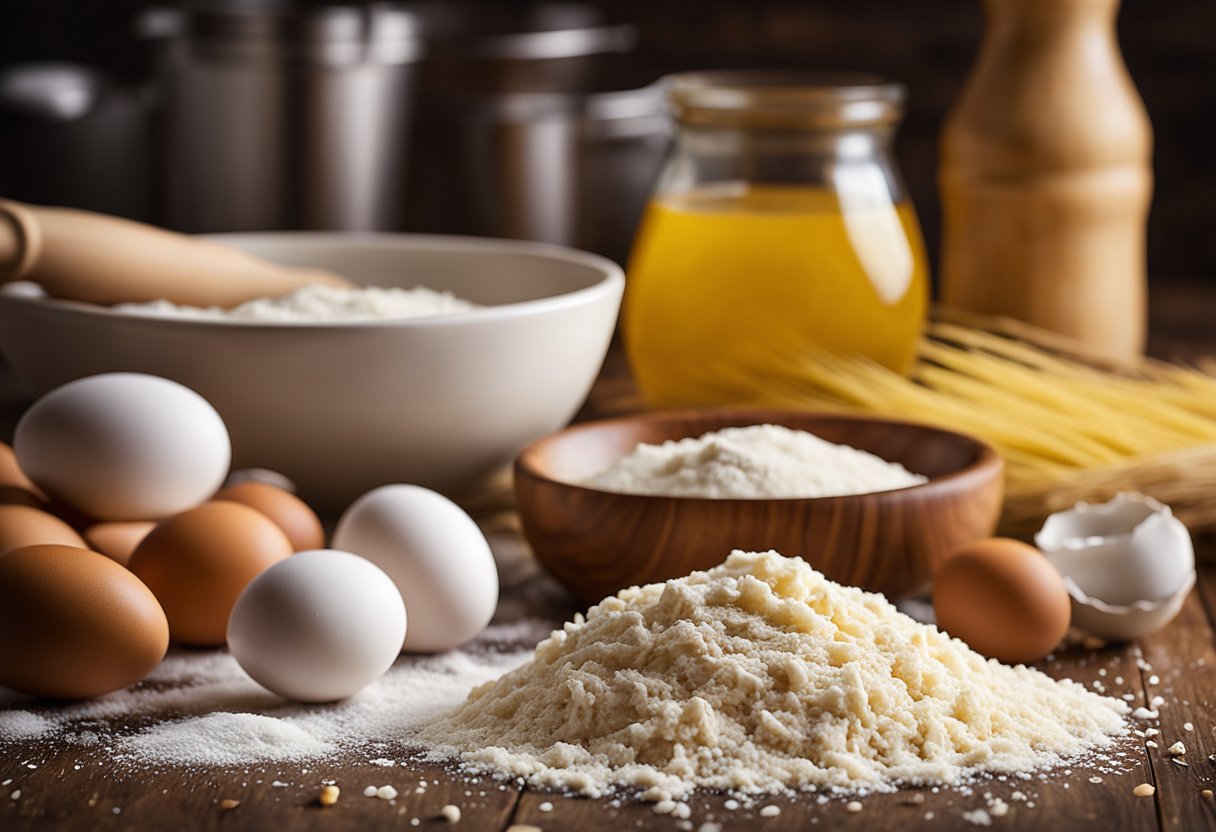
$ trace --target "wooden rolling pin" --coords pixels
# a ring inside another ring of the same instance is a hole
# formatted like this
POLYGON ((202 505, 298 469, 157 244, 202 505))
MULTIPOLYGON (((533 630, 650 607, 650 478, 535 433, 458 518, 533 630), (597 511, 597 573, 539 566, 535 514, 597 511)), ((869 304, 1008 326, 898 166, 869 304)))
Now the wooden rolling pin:
POLYGON ((181 305, 231 307, 256 298, 281 296, 311 283, 349 288, 350 282, 330 272, 280 266, 225 246, 132 221, 85 211, 35 206, 0 199, 0 284, 21 279, 38 282, 51 297, 106 305, 164 299, 181 305))

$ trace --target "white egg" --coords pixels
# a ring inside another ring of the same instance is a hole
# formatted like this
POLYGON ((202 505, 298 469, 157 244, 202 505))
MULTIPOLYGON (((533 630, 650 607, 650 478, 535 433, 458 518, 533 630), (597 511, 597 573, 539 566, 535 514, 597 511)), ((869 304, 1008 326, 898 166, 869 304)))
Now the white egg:
POLYGON ((184 511, 204 501, 220 486, 228 472, 231 456, 230 438, 220 415, 203 397, 179 383, 155 376, 130 373, 113 373, 82 378, 55 389, 36 402, 18 423, 13 445, 21 469, 40 487, 78 510, 100 521, 155 520, 184 511))
POLYGON ((474 638, 490 621, 497 606, 499 586, 497 569, 489 545, 474 521, 456 504, 436 492, 414 485, 387 485, 367 493, 347 509, 337 524, 332 545, 369 559, 385 570, 398 586, 410 615, 410 627, 402 649, 411 652, 434 652, 455 648, 474 638))
POLYGON ((228 620, 227 646, 243 669, 259 684, 286 698, 307 702, 335 701, 352 695, 381 677, 395 661, 407 629, 406 608, 392 580, 372 562, 344 551, 314 550, 300 552, 266 570, 253 580, 240 595, 228 620))

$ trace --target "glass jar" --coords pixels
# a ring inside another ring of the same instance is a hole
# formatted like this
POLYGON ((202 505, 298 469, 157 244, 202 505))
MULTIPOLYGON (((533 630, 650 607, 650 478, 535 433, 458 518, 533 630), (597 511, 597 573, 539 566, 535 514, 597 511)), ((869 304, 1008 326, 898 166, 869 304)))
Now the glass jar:
POLYGON ((929 288, 922 232, 889 153, 905 99, 903 87, 866 74, 815 75, 753 71, 676 74, 667 80, 678 132, 640 226, 629 262, 623 324, 627 352, 640 390, 651 406, 671 407, 773 402, 764 392, 797 383, 797 366, 826 353, 866 357, 902 373, 910 369, 924 322, 929 288))

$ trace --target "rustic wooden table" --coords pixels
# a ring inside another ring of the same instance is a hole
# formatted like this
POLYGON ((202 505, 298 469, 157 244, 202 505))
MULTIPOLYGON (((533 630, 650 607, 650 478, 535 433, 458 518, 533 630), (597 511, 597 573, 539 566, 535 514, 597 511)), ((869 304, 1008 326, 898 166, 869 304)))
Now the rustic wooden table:
MULTIPOLYGON (((152 767, 127 772, 112 765, 106 747, 58 746, 44 741, 0 744, 0 830, 326 829, 447 828, 439 810, 448 803, 462 808, 461 829, 502 830, 519 823, 550 830, 665 829, 713 830, 833 828, 850 829, 971 829, 980 817, 970 814, 1000 798, 1009 808, 1007 814, 988 818, 993 826, 1011 829, 1216 830, 1216 801, 1202 793, 1216 784, 1216 705, 1216 568, 1208 565, 1177 620, 1159 634, 1132 645, 1064 652, 1042 668, 1052 675, 1100 685, 1111 694, 1130 694, 1136 707, 1163 698, 1157 723, 1156 748, 1136 736, 1123 743, 1118 774, 1068 769, 1028 781, 994 779, 969 790, 911 790, 865 798, 860 812, 847 811, 844 801, 780 798, 749 808, 728 809, 726 796, 701 794, 690 801, 692 816, 686 822, 655 814, 649 804, 573 798, 483 779, 475 782, 440 766, 418 762, 385 770, 354 754, 305 763, 250 765, 227 769, 152 767), (344 793, 335 807, 323 808, 316 801, 323 780, 340 783, 344 793), (394 783, 400 794, 393 802, 362 797, 365 785, 394 783), (1185 767, 1171 760, 1164 750, 1178 739, 1186 744, 1185 767), (1156 785, 1152 798, 1137 798, 1132 791, 1141 782, 1156 785), (776 817, 761 817, 757 808, 772 802, 781 809, 776 817), (420 779, 428 784, 420 795, 415 788, 420 779)), ((1155 287, 1152 352, 1169 356, 1216 355, 1216 291, 1192 283, 1155 287)), ((493 543, 504 564, 504 592, 520 581, 542 581, 509 524, 497 523, 493 543)), ((586 411, 591 414, 620 407, 629 386, 619 354, 613 355, 586 411)), ((8 435, 25 400, 6 371, 0 374, 0 435, 8 435)), ((555 623, 574 609, 558 600, 548 611, 555 623)))

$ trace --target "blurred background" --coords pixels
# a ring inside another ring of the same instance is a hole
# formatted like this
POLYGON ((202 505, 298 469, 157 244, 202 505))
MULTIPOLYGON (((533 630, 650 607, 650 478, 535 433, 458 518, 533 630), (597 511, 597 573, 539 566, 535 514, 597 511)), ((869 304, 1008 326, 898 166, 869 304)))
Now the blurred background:
MULTIPOLYGON (((0 195, 120 213, 193 232, 269 228, 375 228, 495 234, 564 242, 622 258, 668 135, 660 95, 649 85, 666 71, 759 66, 875 71, 907 85, 911 102, 896 144, 899 160, 935 259, 939 226, 935 183, 938 133, 977 52, 984 18, 979 0, 664 0, 591 0, 583 5, 443 2, 412 4, 408 20, 382 4, 283 11, 284 3, 206 3, 185 7, 131 0, 4 0, 0 37, 0 195), (267 63, 285 59, 301 68, 289 78, 271 76, 267 63), (232 6, 256 13, 233 20, 232 6)), ((1154 124, 1156 188, 1149 230, 1149 270, 1155 279, 1197 279, 1216 274, 1216 238, 1209 226, 1216 176, 1210 139, 1216 132, 1216 5, 1209 0, 1128 0, 1120 13, 1119 35, 1126 60, 1154 124)))

